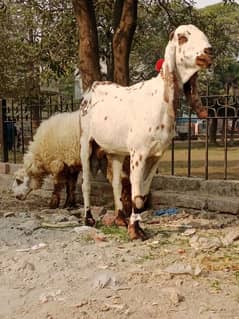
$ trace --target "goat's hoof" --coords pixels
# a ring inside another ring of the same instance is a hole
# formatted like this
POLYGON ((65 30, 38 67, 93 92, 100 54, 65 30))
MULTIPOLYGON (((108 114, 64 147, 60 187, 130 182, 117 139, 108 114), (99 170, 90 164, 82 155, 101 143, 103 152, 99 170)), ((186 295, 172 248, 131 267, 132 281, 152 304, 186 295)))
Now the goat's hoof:
POLYGON ((91 211, 89 209, 86 213, 85 221, 85 225, 88 226, 94 227, 92 226, 94 226, 96 222, 92 215, 91 211))
POLYGON ((85 218, 85 225, 88 226, 93 227, 94 226, 96 222, 94 218, 85 218))
POLYGON ((119 210, 115 219, 114 222, 115 225, 118 226, 128 227, 128 222, 126 217, 123 211, 119 210))
POLYGON ((131 240, 141 239, 143 241, 147 239, 148 238, 143 229, 140 227, 138 222, 137 221, 133 224, 129 224, 128 227, 128 233, 131 240))

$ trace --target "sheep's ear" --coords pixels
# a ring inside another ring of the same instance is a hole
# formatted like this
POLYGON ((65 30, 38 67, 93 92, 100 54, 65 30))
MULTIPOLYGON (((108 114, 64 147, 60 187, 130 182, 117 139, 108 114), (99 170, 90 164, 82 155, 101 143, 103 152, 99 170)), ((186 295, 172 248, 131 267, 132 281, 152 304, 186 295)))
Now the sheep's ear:
POLYGON ((19 186, 20 185, 23 183, 23 180, 18 178, 15 179, 17 185, 19 186))

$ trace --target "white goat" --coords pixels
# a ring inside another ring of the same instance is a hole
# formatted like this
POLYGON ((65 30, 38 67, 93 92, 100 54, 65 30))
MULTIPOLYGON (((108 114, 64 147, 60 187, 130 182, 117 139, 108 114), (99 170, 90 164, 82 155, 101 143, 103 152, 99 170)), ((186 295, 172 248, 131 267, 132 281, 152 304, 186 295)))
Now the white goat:
POLYGON ((120 178, 124 157, 130 154, 130 177, 132 188, 132 197, 133 209, 128 227, 128 232, 131 239, 145 238, 145 232, 139 227, 140 214, 144 208, 144 203, 147 197, 153 177, 159 164, 159 160, 170 143, 175 133, 175 117, 178 104, 179 90, 184 89, 186 96, 199 117, 207 117, 207 112, 202 106, 196 88, 196 74, 200 69, 209 67, 212 61, 211 56, 211 46, 206 36, 195 25, 184 25, 178 27, 171 35, 165 53, 165 60, 160 74, 156 77, 129 87, 124 87, 108 82, 95 82, 85 96, 81 106, 81 124, 82 128, 81 141, 81 157, 83 173, 83 183, 82 187, 86 218, 86 222, 92 218, 90 207, 90 164, 91 144, 93 140, 108 154, 112 161, 112 182, 115 200, 115 207, 117 211, 122 211, 122 204, 120 200, 121 188, 120 178))

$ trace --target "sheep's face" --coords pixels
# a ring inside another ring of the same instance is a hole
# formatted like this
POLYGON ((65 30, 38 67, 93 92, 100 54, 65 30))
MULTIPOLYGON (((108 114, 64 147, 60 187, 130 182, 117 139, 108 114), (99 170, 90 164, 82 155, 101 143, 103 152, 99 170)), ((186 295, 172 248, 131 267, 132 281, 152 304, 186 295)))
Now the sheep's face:
POLYGON ((210 44, 207 38, 203 32, 193 25, 184 25, 177 28, 171 36, 171 40, 175 46, 176 62, 176 66, 183 83, 187 82, 190 78, 193 75, 199 70, 203 68, 207 68, 211 66, 212 62, 212 49, 210 44))
POLYGON ((29 176, 24 169, 21 169, 16 172, 14 181, 12 186, 12 190, 16 198, 20 200, 25 200, 28 195, 33 189, 37 189, 41 187, 41 183, 40 183, 39 179, 33 176, 29 176))

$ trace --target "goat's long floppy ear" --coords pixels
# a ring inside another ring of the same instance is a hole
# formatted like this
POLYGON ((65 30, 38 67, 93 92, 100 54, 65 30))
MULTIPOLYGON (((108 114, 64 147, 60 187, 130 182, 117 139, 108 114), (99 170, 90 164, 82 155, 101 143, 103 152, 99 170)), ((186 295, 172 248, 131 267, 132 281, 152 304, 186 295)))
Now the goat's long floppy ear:
POLYGON ((189 80, 189 81, 185 83, 183 87, 187 102, 188 102, 191 108, 195 111, 199 118, 207 118, 208 114, 207 109, 204 107, 203 107, 201 99, 198 92, 197 85, 197 73, 195 73, 189 80))
POLYGON ((175 70, 176 62, 176 49, 174 37, 174 32, 171 32, 169 37, 169 41, 166 47, 165 52, 165 60, 164 65, 168 65, 169 69, 169 72, 171 72, 175 70))

